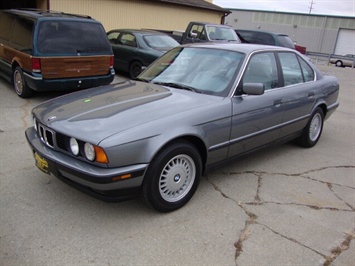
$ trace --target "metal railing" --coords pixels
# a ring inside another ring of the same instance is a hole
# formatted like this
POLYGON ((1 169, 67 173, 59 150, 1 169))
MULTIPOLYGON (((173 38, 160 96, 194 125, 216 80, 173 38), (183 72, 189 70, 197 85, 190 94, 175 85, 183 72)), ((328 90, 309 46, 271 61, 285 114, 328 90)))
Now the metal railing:
POLYGON ((332 58, 336 58, 342 60, 352 60, 352 65, 349 67, 354 68, 355 66, 355 56, 351 57, 353 58, 350 57, 339 55, 323 53, 311 52, 307 52, 306 54, 314 63, 318 64, 331 65, 330 60, 332 58))

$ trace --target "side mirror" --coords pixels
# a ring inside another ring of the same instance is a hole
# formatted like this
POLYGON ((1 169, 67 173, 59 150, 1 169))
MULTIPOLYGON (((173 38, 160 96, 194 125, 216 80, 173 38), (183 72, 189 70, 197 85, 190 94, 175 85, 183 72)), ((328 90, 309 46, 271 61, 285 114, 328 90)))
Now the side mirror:
POLYGON ((265 87, 263 83, 244 83, 243 86, 243 91, 245 94, 252 95, 260 95, 264 94, 265 90, 265 87))
POLYGON ((198 34, 195 32, 190 32, 190 37, 193 38, 197 38, 198 34))

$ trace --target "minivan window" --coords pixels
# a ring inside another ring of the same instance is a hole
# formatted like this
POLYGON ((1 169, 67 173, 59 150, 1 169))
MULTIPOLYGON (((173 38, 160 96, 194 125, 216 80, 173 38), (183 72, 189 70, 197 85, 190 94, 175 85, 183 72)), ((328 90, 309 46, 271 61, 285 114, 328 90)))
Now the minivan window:
POLYGON ((294 43, 293 42, 289 36, 285 35, 279 35, 277 36, 280 43, 280 46, 286 47, 288 48, 295 49, 294 43))
POLYGON ((12 16, 5 13, 0 13, 0 38, 8 41, 11 37, 11 34, 13 22, 15 18, 12 16))
POLYGON ((12 33, 11 40, 13 43, 15 48, 23 52, 29 53, 29 55, 32 51, 32 39, 33 21, 17 18, 14 24, 14 28, 12 33))
POLYGON ((258 44, 275 45, 275 41, 272 35, 268 33, 265 33, 261 32, 259 33, 255 33, 255 37, 254 41, 257 45, 258 44))
POLYGON ((38 51, 43 54, 82 54, 98 53, 106 54, 111 51, 111 47, 108 41, 101 24, 72 21, 52 21, 42 21, 39 26, 38 37, 38 51))

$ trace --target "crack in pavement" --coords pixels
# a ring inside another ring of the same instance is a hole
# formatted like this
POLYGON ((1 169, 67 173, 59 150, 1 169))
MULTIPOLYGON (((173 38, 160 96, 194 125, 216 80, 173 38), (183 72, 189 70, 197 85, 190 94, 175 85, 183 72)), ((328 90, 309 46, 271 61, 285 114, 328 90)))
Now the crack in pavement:
POLYGON ((326 257, 326 260, 324 264, 322 265, 327 266, 329 266, 343 251, 347 250, 350 246, 351 240, 355 239, 355 229, 354 229, 351 231, 343 233, 345 234, 345 238, 343 242, 338 246, 332 249, 331 251, 331 255, 326 257))
POLYGON ((254 201, 250 202, 245 202, 237 201, 223 192, 223 190, 206 176, 206 180, 225 198, 234 202, 245 212, 248 217, 238 239, 234 244, 236 249, 235 260, 236 261, 243 251, 243 242, 247 240, 251 234, 250 225, 257 224, 263 226, 275 234, 281 237, 308 249, 321 256, 325 259, 324 266, 328 266, 344 251, 348 249, 352 240, 355 239, 355 229, 351 229, 351 231, 345 233, 345 238, 341 245, 332 249, 330 255, 326 255, 294 239, 274 230, 268 226, 257 221, 258 216, 247 209, 247 205, 258 205, 271 204, 308 207, 312 209, 319 210, 341 211, 346 212, 355 212, 355 207, 348 203, 335 192, 333 188, 334 185, 354 189, 354 187, 324 181, 309 177, 308 174, 324 170, 341 168, 343 169, 349 168, 353 169, 355 166, 343 165, 345 166, 329 166, 310 170, 305 172, 292 174, 286 173, 277 173, 279 172, 272 173, 264 171, 250 171, 222 173, 224 175, 233 175, 252 174, 258 177, 258 182, 255 196, 254 197, 254 201), (261 187, 262 187, 263 175, 277 175, 295 177, 299 177, 325 184, 335 197, 351 209, 350 210, 330 207, 321 207, 313 205, 296 203, 297 202, 286 203, 267 201, 262 201, 259 195, 261 187))

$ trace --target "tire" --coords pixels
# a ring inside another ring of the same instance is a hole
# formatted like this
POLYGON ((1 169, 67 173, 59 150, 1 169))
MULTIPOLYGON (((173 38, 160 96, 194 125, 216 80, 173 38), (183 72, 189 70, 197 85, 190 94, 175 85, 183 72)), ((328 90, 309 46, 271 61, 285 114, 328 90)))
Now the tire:
POLYGON ((339 61, 336 61, 335 65, 338 67, 343 67, 343 64, 341 60, 337 60, 339 61))
POLYGON ((148 169, 142 187, 142 195, 145 202, 153 208, 161 212, 170 212, 178 209, 185 205, 192 197, 198 186, 202 170, 202 164, 200 155, 196 148, 186 141, 176 141, 160 152, 154 159, 148 169))
POLYGON ((136 61, 135 61, 131 63, 130 67, 129 72, 131 79, 135 79, 142 71, 142 64, 140 62, 136 61))
POLYGON ((19 97, 24 98, 28 98, 32 96, 33 94, 33 90, 29 88, 25 81, 24 76, 22 69, 18 66, 17 66, 14 71, 13 74, 13 86, 16 93, 19 97))
POLYGON ((310 120, 307 124, 307 125, 303 130, 301 135, 297 140, 298 144, 304 147, 309 148, 315 146, 318 141, 321 135, 323 128, 324 119, 324 115, 323 111, 319 106, 313 113, 310 120))

